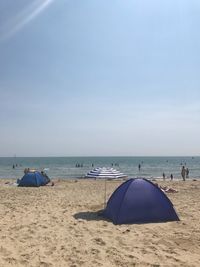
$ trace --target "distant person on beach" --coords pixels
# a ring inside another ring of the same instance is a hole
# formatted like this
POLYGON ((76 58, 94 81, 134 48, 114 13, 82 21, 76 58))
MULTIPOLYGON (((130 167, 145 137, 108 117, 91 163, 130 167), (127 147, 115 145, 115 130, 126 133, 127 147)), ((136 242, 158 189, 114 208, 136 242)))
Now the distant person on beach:
POLYGON ((166 186, 162 187, 160 185, 160 189, 164 192, 169 193, 176 193, 179 191, 173 188, 170 188, 166 186))
POLYGON ((160 188, 163 192, 168 193, 176 193, 179 191, 173 188, 170 188, 166 186, 159 186, 156 182, 155 184, 156 186, 160 188))
POLYGON ((141 168, 141 164, 138 165, 138 169, 140 172, 141 168))
POLYGON ((189 178, 189 170, 190 169, 186 168, 186 178, 189 178))
POLYGON ((163 179, 164 181, 166 176, 164 172, 163 171, 163 179))
POLYGON ((53 186, 56 184, 52 181, 51 180, 48 176, 45 171, 41 171, 41 173, 44 177, 46 181, 46 184, 44 185, 49 186, 53 186))
POLYGON ((15 169, 15 166, 14 163, 12 168, 15 169))
POLYGON ((24 174, 27 174, 30 170, 30 168, 25 168, 24 170, 24 174))
POLYGON ((170 175, 171 181, 173 180, 173 174, 170 175))
POLYGON ((181 170, 181 175, 184 182, 185 180, 186 174, 186 170, 184 165, 181 170))

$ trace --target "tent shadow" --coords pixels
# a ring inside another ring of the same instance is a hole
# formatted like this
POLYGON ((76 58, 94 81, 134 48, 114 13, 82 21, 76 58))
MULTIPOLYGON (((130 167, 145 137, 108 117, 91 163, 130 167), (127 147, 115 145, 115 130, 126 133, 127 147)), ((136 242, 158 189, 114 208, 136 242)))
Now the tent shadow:
MULTIPOLYGON (((110 220, 103 216, 103 210, 100 210, 95 212, 90 211, 80 212, 73 215, 73 216, 76 220, 80 220, 93 221, 100 221, 113 222, 110 220)), ((164 223, 173 222, 171 221, 154 221, 150 222, 142 222, 126 223, 123 224, 127 225, 133 225, 131 224, 139 225, 160 223, 164 223)))
POLYGON ((107 219, 103 216, 103 210, 99 210, 97 211, 90 211, 80 212, 73 215, 73 216, 76 220, 80 219, 90 221, 98 221, 102 220, 107 221, 111 221, 107 219))

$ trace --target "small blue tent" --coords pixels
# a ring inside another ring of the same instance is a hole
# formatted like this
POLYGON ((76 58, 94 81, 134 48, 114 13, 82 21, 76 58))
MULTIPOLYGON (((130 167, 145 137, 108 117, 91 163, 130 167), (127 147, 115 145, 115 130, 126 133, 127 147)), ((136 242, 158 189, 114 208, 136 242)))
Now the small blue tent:
POLYGON ((23 176, 21 180, 19 180, 18 186, 31 187, 37 187, 45 185, 49 182, 49 180, 39 172, 37 171, 33 171, 35 172, 29 172, 23 176))
POLYGON ((175 221, 179 220, 179 219, 173 207, 173 205, 166 195, 162 191, 160 188, 148 180, 141 178, 133 178, 128 180, 119 186, 114 192, 111 196, 103 213, 105 217, 113 221, 114 224, 121 224, 142 223, 170 221, 175 221))

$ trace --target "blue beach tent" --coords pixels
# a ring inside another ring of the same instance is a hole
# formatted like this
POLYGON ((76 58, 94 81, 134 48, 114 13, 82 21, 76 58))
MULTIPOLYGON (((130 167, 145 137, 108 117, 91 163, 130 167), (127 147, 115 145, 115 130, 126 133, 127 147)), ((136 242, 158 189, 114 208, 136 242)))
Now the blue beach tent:
POLYGON ((35 172, 29 172, 22 177, 21 180, 19 180, 18 186, 31 187, 37 187, 45 185, 49 182, 49 180, 39 172, 37 171, 33 171, 35 172))
POLYGON ((173 207, 173 205, 166 195, 162 191, 160 188, 148 180, 141 178, 133 178, 128 180, 119 186, 114 192, 111 196, 103 213, 105 217, 113 221, 114 224, 121 224, 142 223, 159 222, 174 221, 178 221, 179 219, 173 207))

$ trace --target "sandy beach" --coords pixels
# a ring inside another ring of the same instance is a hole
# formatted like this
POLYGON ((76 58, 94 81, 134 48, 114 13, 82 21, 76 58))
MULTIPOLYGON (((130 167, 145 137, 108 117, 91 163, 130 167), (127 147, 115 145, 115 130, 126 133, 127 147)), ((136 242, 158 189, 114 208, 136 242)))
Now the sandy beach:
MULTIPOLYGON (((0 179, 0 213, 1 217, 0 224, 0 266, 42 266, 46 267, 53 266, 65 266, 70 267, 87 266, 128 266, 199 266, 200 262, 200 188, 200 181, 189 181, 159 182, 160 185, 167 185, 178 190, 178 193, 167 193, 174 206, 180 218, 180 222, 122 225, 115 225, 98 215, 98 211, 104 207, 104 181, 96 180, 65 180, 55 181, 55 186, 48 186, 37 188, 20 188, 6 183, 7 179, 0 179)), ((123 181, 107 181, 107 200, 113 191, 123 181)))

